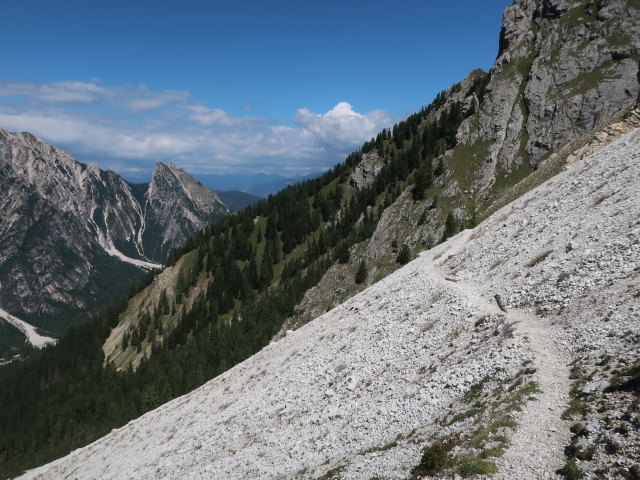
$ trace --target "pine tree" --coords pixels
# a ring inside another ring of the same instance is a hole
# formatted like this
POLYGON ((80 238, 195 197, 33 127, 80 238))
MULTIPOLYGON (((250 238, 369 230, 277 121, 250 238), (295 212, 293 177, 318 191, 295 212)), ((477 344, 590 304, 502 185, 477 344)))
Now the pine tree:
POLYGON ((449 212, 446 219, 445 224, 444 230, 442 238, 442 241, 444 241, 457 233, 458 227, 456 219, 452 212, 449 212))
POLYGON ((365 263, 364 260, 362 260, 356 273, 355 278, 355 284, 359 284, 363 283, 366 279, 368 274, 368 271, 365 263))
POLYGON ((426 170, 423 168, 419 168, 415 174, 415 184, 412 191, 412 196, 415 201, 424 200, 426 190, 431 186, 428 180, 428 176, 426 170))
POLYGON ((337 249, 336 255, 339 262, 339 263, 344 264, 348 263, 350 255, 349 247, 348 246, 347 242, 344 242, 340 243, 337 249))
POLYGON ((167 291, 163 289, 161 292, 158 308, 158 311, 162 313, 161 314, 165 315, 169 314, 170 308, 169 310, 169 305, 168 298, 166 292, 167 291))

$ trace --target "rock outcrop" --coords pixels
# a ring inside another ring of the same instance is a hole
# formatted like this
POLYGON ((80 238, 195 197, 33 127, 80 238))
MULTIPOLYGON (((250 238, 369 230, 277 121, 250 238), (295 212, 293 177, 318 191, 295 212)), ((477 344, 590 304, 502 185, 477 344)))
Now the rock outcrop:
POLYGON ((639 87, 636 76, 640 54, 640 16, 637 4, 626 0, 587 1, 549 0, 540 1, 518 0, 505 10, 498 57, 492 69, 485 99, 476 116, 466 119, 458 133, 458 143, 462 145, 485 143, 485 162, 479 188, 481 192, 490 188, 496 180, 523 166, 537 168, 553 152, 607 120, 625 105, 637 98, 639 87))
POLYGON ((384 160, 375 151, 362 155, 362 160, 355 166, 353 171, 350 176, 349 181, 349 185, 356 190, 360 190, 370 185, 374 182, 384 165, 384 160))

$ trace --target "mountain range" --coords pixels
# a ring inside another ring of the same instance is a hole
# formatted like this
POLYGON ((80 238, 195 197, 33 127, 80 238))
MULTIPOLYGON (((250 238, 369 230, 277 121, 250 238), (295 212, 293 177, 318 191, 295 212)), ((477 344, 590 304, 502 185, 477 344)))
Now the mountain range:
POLYGON ((639 431, 633 427, 634 397, 624 385, 630 375, 625 369, 637 364, 637 343, 622 332, 633 331, 637 337, 640 319, 636 296, 640 255, 636 214, 640 209, 640 198, 636 193, 640 171, 640 129, 636 129, 491 215, 475 229, 463 231, 348 301, 260 351, 256 355, 190 393, 164 405, 59 460, 27 473, 20 479, 97 478, 106 479, 249 478, 369 479, 446 478, 556 479, 555 470, 574 472, 581 468, 614 474, 606 478, 631 478, 615 472, 632 472, 638 457, 639 431), (570 388, 589 393, 581 400, 588 413, 576 414, 570 388), (602 323, 609 298, 616 297, 616 307, 605 327, 602 323), (604 368, 603 359, 622 370, 616 373, 604 368), (565 447, 577 452, 565 459, 565 447), (614 332, 605 343, 601 333, 614 332), (617 452, 606 447, 608 441, 616 445, 617 452), (635 224, 631 237, 625 226, 635 224))

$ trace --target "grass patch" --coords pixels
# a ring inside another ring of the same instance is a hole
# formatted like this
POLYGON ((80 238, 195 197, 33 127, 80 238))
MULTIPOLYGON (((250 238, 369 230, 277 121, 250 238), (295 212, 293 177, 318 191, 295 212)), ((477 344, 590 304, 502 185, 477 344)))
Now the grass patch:
POLYGON ((585 372, 579 364, 574 364, 571 369, 570 375, 570 379, 574 380, 574 384, 570 391, 570 396, 569 407, 562 413, 561 418, 565 420, 570 419, 576 415, 579 415, 584 418, 589 412, 589 407, 585 400, 589 396, 582 391, 582 388, 586 382, 585 372))
POLYGON ((637 392, 640 391, 640 360, 634 363, 631 367, 623 370, 614 376, 609 385, 605 391, 609 392, 616 391, 633 391, 637 392))
POLYGON ((611 197, 612 193, 608 193, 606 194, 602 194, 595 198, 594 201, 593 206, 597 206, 610 197, 611 197))
POLYGON ((610 60, 603 63, 598 69, 580 74, 580 75, 562 86, 562 91, 564 95, 573 96, 583 95, 593 88, 602 83, 606 78, 613 78, 613 76, 607 74, 606 70, 613 65, 614 61, 610 60))
POLYGON ((454 416, 452 418, 448 423, 448 425, 452 425, 452 424, 460 422, 464 420, 475 416, 481 413, 482 413, 483 410, 477 408, 473 408, 464 412, 457 414, 454 416))
MULTIPOLYGON (((489 377, 484 377, 481 381, 471 386, 470 391, 466 392, 464 397, 467 401, 475 399, 479 397, 483 391, 486 384, 489 380, 489 377)), ((483 319, 487 317, 482 317, 483 319)), ((477 327, 478 322, 476 322, 477 327)))
POLYGON ((566 462, 564 466, 556 471, 556 473, 563 476, 567 480, 580 480, 585 478, 585 473, 575 464, 575 459, 571 459, 566 462))
POLYGON ((445 476, 450 474, 454 477, 458 475, 464 478, 480 475, 494 475, 498 470, 492 459, 502 456, 509 446, 508 430, 516 430, 517 424, 511 413, 519 409, 536 393, 540 392, 538 384, 529 377, 536 371, 530 366, 530 362, 524 362, 524 367, 516 374, 508 386, 502 381, 497 387, 485 393, 491 398, 491 405, 486 405, 480 398, 483 394, 490 379, 486 377, 472 386, 463 398, 464 404, 474 407, 454 415, 447 423, 446 419, 440 424, 450 426, 469 418, 476 417, 471 431, 454 433, 448 438, 436 438, 423 448, 420 462, 413 470, 410 479, 415 480, 424 476, 445 476))
POLYGON ((488 460, 482 459, 475 455, 470 454, 468 455, 463 455, 454 457, 455 470, 464 478, 470 477, 476 475, 488 475, 497 473, 498 469, 494 463, 488 460))
POLYGON ((389 450, 398 446, 398 442, 397 441, 393 441, 381 446, 371 447, 371 448, 364 450, 359 453, 361 455, 366 455, 372 453, 379 452, 383 452, 389 450))
POLYGON ((418 478, 425 475, 435 475, 441 472, 445 469, 451 466, 452 460, 450 453, 452 449, 456 446, 456 441, 453 439, 449 439, 442 442, 437 442, 427 446, 423 450, 422 456, 420 462, 412 471, 413 478, 418 478))

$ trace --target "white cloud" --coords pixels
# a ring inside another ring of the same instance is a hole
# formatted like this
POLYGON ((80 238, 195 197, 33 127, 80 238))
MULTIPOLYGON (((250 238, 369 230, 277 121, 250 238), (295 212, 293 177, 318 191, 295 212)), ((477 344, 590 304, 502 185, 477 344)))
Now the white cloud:
POLYGON ((139 112, 157 109, 170 105, 180 105, 185 103, 190 96, 190 92, 182 91, 167 90, 159 93, 148 93, 141 95, 132 95, 131 98, 125 101, 126 106, 132 110, 139 112))
POLYGON ((152 93, 144 85, 107 87, 94 82, 63 82, 44 85, 14 82, 0 82, 0 98, 21 99, 0 105, 0 128, 15 131, 28 131, 68 150, 81 161, 99 160, 101 167, 123 172, 151 169, 155 160, 173 161, 189 167, 192 172, 208 173, 228 171, 303 172, 325 168, 343 160, 345 155, 397 119, 386 111, 375 111, 365 114, 357 113, 348 102, 341 102, 324 114, 315 113, 303 108, 298 110, 292 127, 262 118, 232 115, 223 110, 192 102, 190 92, 173 90, 152 93), (77 110, 74 106, 92 104, 92 113, 77 110))
POLYGON ((350 104, 346 102, 340 102, 325 114, 316 114, 304 108, 298 110, 298 113, 294 120, 295 124, 312 133, 318 143, 327 145, 337 149, 348 148, 353 145, 354 139, 367 140, 378 133, 382 127, 386 127, 391 123, 393 118, 388 112, 380 111, 374 111, 365 115, 355 112, 350 104))

